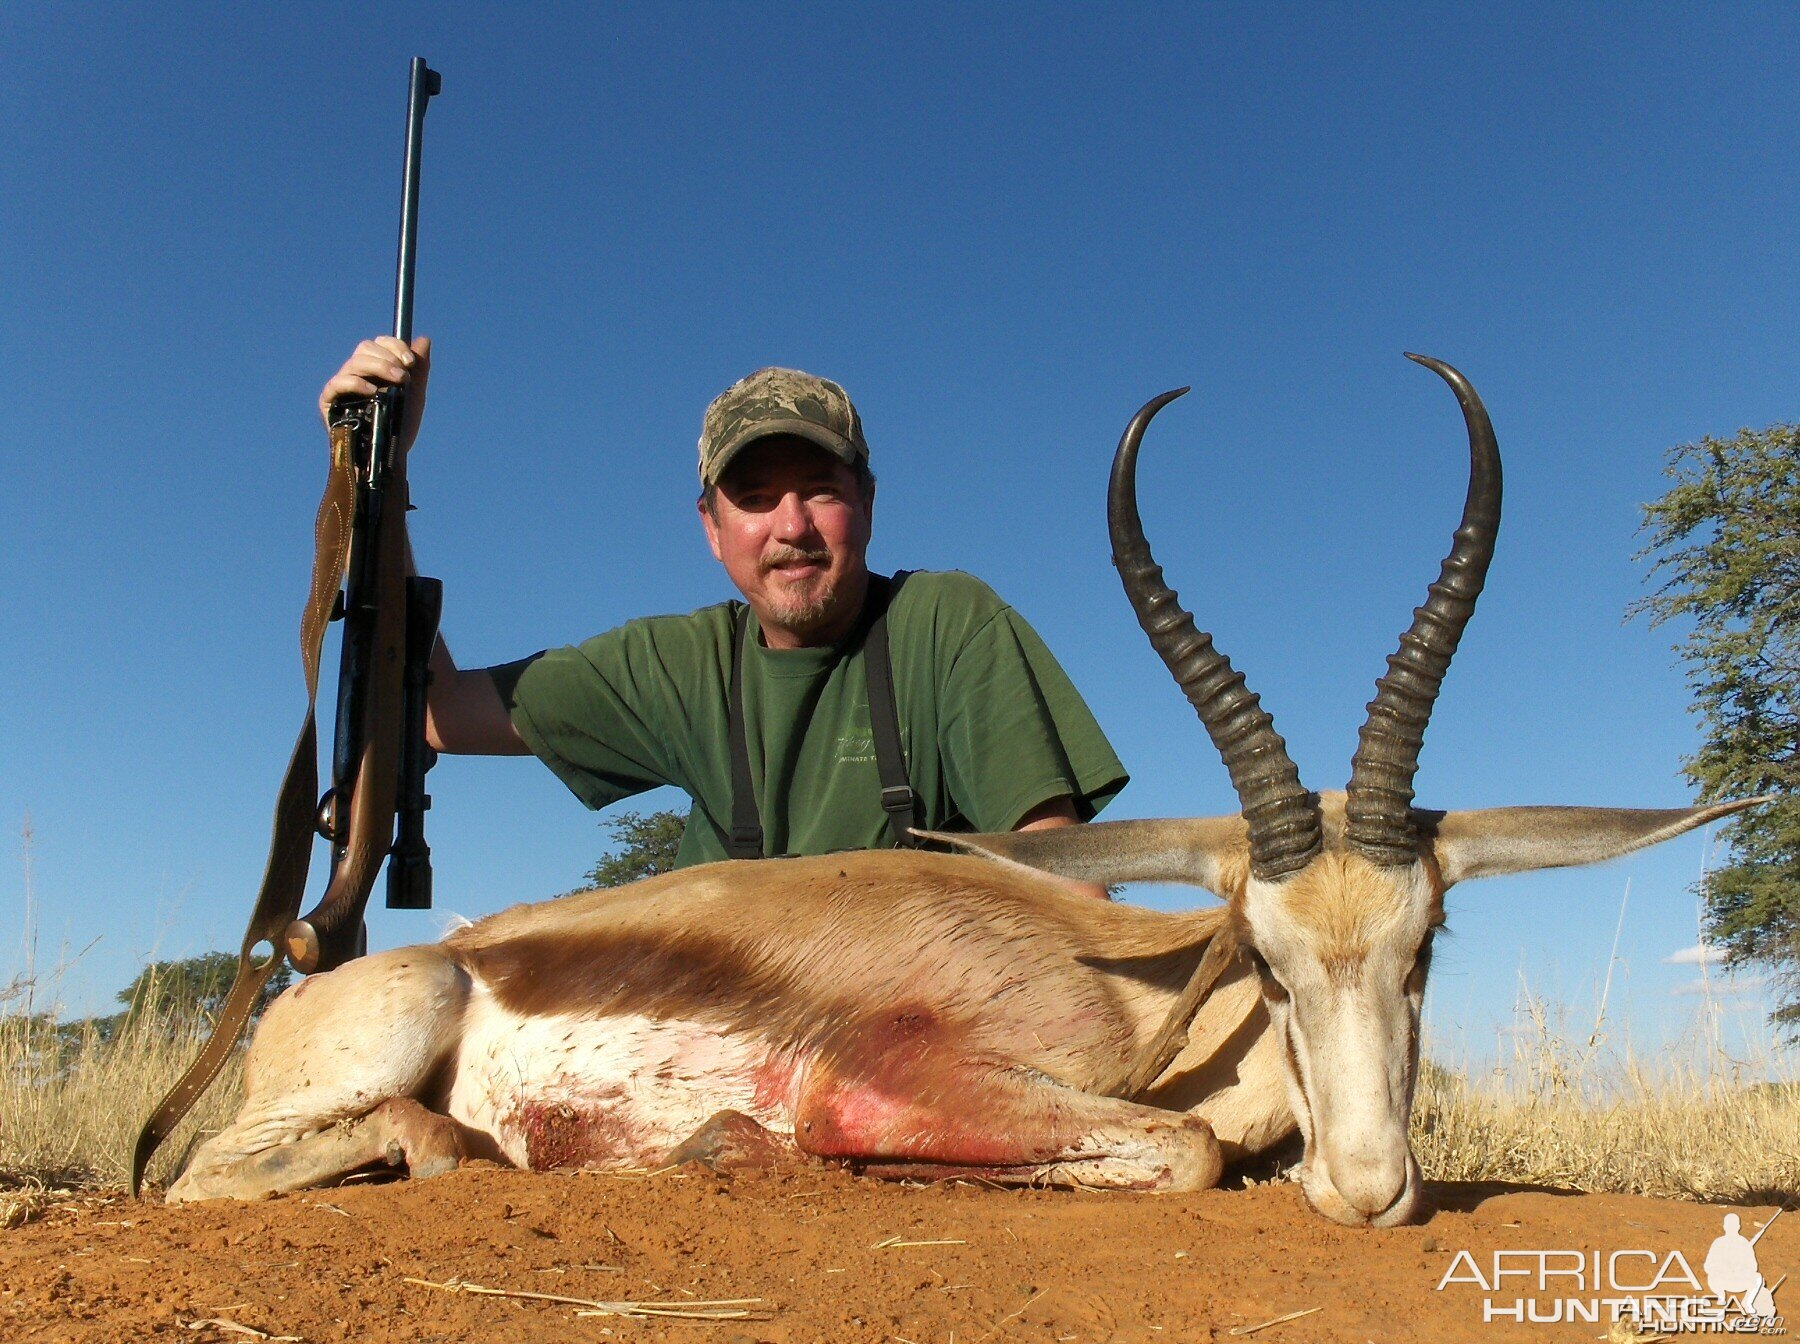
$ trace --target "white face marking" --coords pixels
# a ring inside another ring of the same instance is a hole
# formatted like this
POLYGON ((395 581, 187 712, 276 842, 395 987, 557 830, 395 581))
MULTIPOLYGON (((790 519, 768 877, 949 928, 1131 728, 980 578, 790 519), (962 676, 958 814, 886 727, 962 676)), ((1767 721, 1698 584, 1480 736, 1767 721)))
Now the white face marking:
POLYGON ((1253 945, 1267 967, 1263 972, 1271 1022, 1288 1049, 1290 1097, 1307 1146, 1302 1182, 1314 1207, 1341 1222, 1399 1221, 1417 1200, 1418 1176, 1407 1144, 1424 976, 1420 955, 1429 933, 1434 897, 1423 867, 1377 870, 1341 854, 1327 854, 1317 864, 1283 883, 1248 882, 1241 910, 1253 945))
POLYGON ((479 986, 470 1005, 448 1107, 450 1116, 492 1137, 509 1159, 519 1165, 653 1165, 721 1110, 738 1110, 774 1133, 791 1134, 796 1063, 755 1038, 724 1035, 718 1027, 679 1019, 656 1020, 637 1014, 599 1018, 522 1016, 500 1006, 479 986))

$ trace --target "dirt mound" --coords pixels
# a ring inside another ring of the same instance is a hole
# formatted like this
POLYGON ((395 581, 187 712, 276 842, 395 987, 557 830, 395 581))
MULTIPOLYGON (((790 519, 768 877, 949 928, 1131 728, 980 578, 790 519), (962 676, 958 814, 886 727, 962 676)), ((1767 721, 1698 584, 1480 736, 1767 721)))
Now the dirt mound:
MULTIPOLYGON (((368 1184, 243 1204, 218 1203, 172 1208, 101 1194, 42 1202, 23 1225, 0 1232, 0 1338, 13 1341, 442 1341, 524 1344, 569 1340, 821 1341, 985 1344, 989 1341, 1199 1341, 1248 1336, 1261 1341, 1552 1340, 1608 1338, 1608 1325, 1483 1322, 1484 1301, 1508 1314, 1520 1299, 1544 1316, 1565 1299, 1618 1298, 1662 1275, 1661 1292, 1688 1292, 1671 1254, 1698 1276, 1726 1209, 1645 1199, 1454 1185, 1432 1187, 1440 1210, 1424 1226, 1359 1232, 1325 1224, 1288 1184, 1174 1197, 1002 1190, 971 1184, 896 1187, 821 1168, 724 1178, 692 1167, 644 1176, 517 1172, 477 1167, 424 1183, 368 1184), (475 1294, 457 1284, 607 1303, 745 1315, 715 1321, 586 1314, 576 1303, 475 1294), (1503 1256, 1504 1285, 1489 1293, 1496 1252, 1563 1251, 1546 1282, 1532 1256, 1503 1256)), ((1769 1283, 1800 1264, 1800 1216, 1772 1226, 1755 1248, 1769 1283)), ((1743 1232, 1752 1236, 1774 1211, 1744 1209, 1743 1232)))

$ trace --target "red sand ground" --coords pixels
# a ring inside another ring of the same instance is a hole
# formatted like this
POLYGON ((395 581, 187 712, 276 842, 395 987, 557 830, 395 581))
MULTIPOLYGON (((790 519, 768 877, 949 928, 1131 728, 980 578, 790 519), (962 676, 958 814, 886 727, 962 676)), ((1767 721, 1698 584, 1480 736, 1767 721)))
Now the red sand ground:
MULTIPOLYGON (((361 1185, 252 1203, 167 1207, 112 1195, 65 1196, 0 1238, 0 1340, 238 1343, 257 1339, 505 1342, 679 1340, 708 1344, 795 1341, 997 1344, 1001 1341, 1204 1341, 1248 1337, 1265 1344, 1415 1340, 1553 1341, 1607 1339, 1607 1325, 1482 1324, 1482 1290, 1469 1283, 1437 1287, 1464 1248, 1488 1274, 1494 1250, 1680 1251, 1697 1275, 1726 1208, 1645 1199, 1471 1186, 1434 1186, 1440 1210, 1424 1225, 1386 1231, 1343 1230, 1314 1216, 1291 1184, 1166 1197, 998 1189, 969 1184, 898 1187, 819 1168, 723 1177, 693 1167, 647 1176, 516 1172, 476 1166, 430 1182, 361 1185), (579 1315, 572 1305, 456 1293, 408 1281, 465 1283, 590 1299, 681 1304, 703 1299, 754 1298, 753 1317, 712 1323, 579 1315), (1313 1313, 1242 1336, 1232 1333, 1308 1308, 1313 1313)), ((1756 1247, 1769 1281, 1800 1267, 1800 1216, 1788 1215, 1756 1247)), ((1497 1300, 1539 1296, 1543 1308, 1570 1291, 1515 1279, 1497 1300)), ((1773 1210, 1742 1208, 1745 1233, 1754 1232, 1773 1210)), ((1637 1283, 1654 1272, 1633 1259, 1619 1276, 1637 1283)), ((1776 1292, 1800 1310, 1800 1281, 1776 1292)))

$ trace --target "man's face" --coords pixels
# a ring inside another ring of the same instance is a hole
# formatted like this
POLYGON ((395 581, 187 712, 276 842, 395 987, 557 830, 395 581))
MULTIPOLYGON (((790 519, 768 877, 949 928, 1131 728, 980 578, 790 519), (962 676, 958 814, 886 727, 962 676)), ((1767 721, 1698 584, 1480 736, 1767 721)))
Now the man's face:
POLYGON ((702 500, 700 514, 712 549, 759 619, 771 648, 790 648, 831 644, 849 633, 860 611, 866 587, 866 548, 870 537, 873 498, 863 498, 854 471, 830 454, 796 437, 777 437, 753 443, 737 455, 717 485, 715 518, 702 500))

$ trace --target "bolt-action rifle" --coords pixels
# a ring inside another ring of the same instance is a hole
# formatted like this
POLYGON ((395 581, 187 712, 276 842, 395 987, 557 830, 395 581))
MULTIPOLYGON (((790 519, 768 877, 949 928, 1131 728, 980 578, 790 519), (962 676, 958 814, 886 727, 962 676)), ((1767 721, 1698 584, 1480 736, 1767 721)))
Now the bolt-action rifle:
MULTIPOLYGON (((334 401, 330 418, 334 462, 342 447, 352 461, 356 496, 345 585, 333 613, 344 620, 331 787, 318 803, 316 829, 332 846, 332 876, 326 892, 310 915, 293 921, 284 932, 284 949, 296 969, 304 973, 332 969, 362 952, 362 918, 378 867, 391 854, 387 900, 389 908, 428 909, 432 900, 429 849, 423 837, 424 777, 437 756, 424 740, 428 667, 441 609, 441 582, 405 575, 408 496, 405 455, 400 439, 406 390, 390 386, 372 398, 334 401)), ((394 335, 406 345, 412 338, 420 153, 426 103, 441 87, 440 77, 416 57, 411 72, 394 328, 394 335)))
MULTIPOLYGON (((147 1121, 135 1145, 130 1176, 135 1196, 152 1153, 215 1078, 241 1036, 260 993, 285 958, 304 974, 331 969, 363 952, 363 916, 378 869, 388 859, 388 906, 427 909, 431 902, 430 852, 424 838, 425 776, 436 756, 425 740, 425 702, 441 603, 441 583, 406 574, 407 457, 399 440, 405 414, 404 388, 387 388, 373 398, 340 400, 330 407, 331 468, 315 527, 315 564, 301 624, 302 661, 309 696, 307 714, 278 797, 268 864, 225 1005, 201 1055, 147 1121), (331 786, 319 800, 316 704, 324 630, 337 618, 343 622, 331 786), (327 889, 311 913, 299 919, 315 830, 331 844, 332 866, 327 889)), ((394 335, 411 342, 422 134, 427 101, 441 89, 440 76, 415 57, 410 72, 394 335)))

